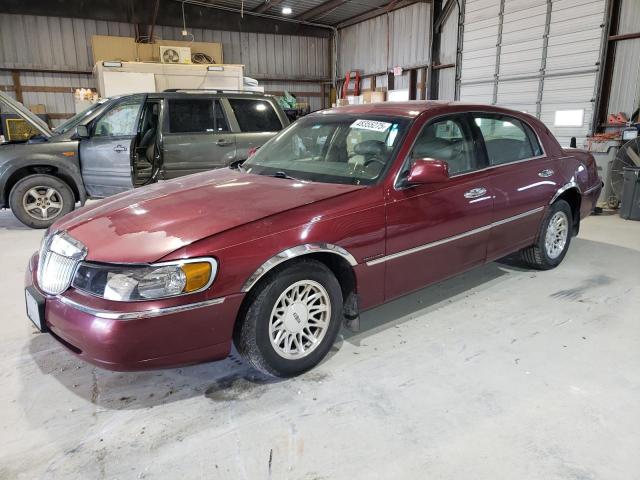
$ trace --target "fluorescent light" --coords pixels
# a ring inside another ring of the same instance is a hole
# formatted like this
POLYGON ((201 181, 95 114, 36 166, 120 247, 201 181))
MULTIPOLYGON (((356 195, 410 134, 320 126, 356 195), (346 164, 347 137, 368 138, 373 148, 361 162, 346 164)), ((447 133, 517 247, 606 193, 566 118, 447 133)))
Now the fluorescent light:
POLYGON ((289 7, 283 7, 282 10, 282 14, 287 15, 288 15, 292 14, 292 9, 289 7))
POLYGON ((104 67, 112 67, 121 68, 122 66, 122 62, 112 61, 104 61, 103 64, 104 67))
POLYGON ((208 66, 207 69, 209 71, 224 71, 224 67, 220 66, 208 66))

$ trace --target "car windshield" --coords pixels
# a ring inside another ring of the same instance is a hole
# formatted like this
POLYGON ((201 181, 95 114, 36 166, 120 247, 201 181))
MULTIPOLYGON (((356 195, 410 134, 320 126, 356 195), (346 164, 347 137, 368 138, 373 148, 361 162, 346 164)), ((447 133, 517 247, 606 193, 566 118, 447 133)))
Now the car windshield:
POLYGON ((57 127, 53 131, 58 134, 62 134, 74 128, 81 123, 84 119, 89 117, 98 109, 102 107, 109 99, 100 99, 95 103, 91 105, 87 108, 81 112, 75 115, 68 120, 57 127))
POLYGON ((247 172, 255 174, 288 177, 302 180, 332 183, 370 185, 378 182, 387 170, 409 123, 407 119, 402 118, 367 115, 330 114, 325 116, 319 115, 308 116, 299 120, 269 141, 244 163, 243 167, 247 172))

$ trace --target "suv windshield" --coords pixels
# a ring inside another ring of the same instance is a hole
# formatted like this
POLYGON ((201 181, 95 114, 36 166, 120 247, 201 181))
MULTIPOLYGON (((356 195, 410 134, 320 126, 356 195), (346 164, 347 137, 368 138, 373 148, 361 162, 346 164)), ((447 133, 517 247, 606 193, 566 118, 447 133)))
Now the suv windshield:
POLYGON ((409 121, 403 118, 366 115, 315 115, 301 119, 266 143, 257 153, 242 165, 247 172, 261 175, 286 176, 297 179, 330 183, 355 184, 369 185, 377 182, 385 173, 404 134, 409 121))
POLYGON ((103 106, 109 99, 100 99, 95 103, 91 105, 87 108, 81 112, 75 115, 68 120, 57 127, 53 131, 58 134, 62 134, 77 126, 79 124, 86 118, 90 117, 95 111, 103 106))

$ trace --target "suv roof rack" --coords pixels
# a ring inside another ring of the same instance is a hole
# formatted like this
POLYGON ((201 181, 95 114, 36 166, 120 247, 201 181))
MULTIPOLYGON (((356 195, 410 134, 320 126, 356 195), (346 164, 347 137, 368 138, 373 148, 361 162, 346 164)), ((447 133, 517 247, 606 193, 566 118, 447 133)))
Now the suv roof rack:
POLYGON ((163 90, 163 93, 174 93, 178 92, 183 93, 237 93, 257 95, 267 95, 263 92, 261 92, 246 90, 220 89, 189 89, 173 88, 163 90))

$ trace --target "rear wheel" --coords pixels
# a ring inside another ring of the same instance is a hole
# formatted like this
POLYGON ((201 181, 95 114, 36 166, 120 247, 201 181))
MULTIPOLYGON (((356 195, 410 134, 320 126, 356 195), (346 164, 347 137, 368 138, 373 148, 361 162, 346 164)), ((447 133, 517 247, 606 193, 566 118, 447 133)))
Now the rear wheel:
POLYGON ((312 368, 324 358, 333 344, 340 328, 342 316, 342 294, 339 282, 330 270, 320 262, 311 259, 298 261, 271 275, 258 285, 240 319, 234 335, 234 341, 239 352, 253 367, 265 374, 282 377, 294 376, 312 368))
POLYGON ((69 186, 65 182, 54 176, 41 174, 27 176, 16 183, 10 192, 9 203, 14 215, 24 224, 32 228, 47 228, 63 215, 72 211, 75 206, 75 197, 69 186))
POLYGON ((565 256, 570 244, 573 224, 571 207, 565 200, 557 200, 550 207, 543 221, 541 230, 534 245, 523 250, 522 255, 525 262, 530 266, 541 270, 545 270, 553 268, 560 264, 565 256))

